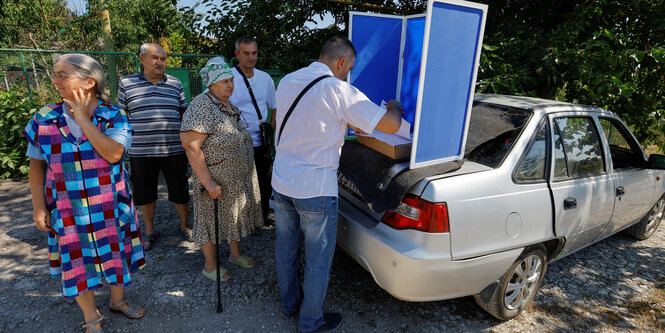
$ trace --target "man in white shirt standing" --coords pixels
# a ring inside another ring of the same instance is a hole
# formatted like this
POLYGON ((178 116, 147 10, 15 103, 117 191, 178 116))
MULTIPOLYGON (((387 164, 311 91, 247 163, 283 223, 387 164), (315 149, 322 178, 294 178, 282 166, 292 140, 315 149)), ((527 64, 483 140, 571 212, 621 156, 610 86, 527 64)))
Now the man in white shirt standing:
POLYGON ((388 133, 395 133, 399 128, 401 120, 399 103, 394 101, 389 102, 386 110, 374 104, 360 91, 344 81, 354 64, 356 52, 354 46, 347 38, 339 36, 331 38, 324 43, 318 61, 286 76, 281 80, 276 94, 277 110, 276 155, 273 170, 272 185, 274 189, 276 238, 275 248, 276 268, 282 305, 281 316, 292 318, 299 314, 298 330, 302 332, 323 332, 333 330, 341 324, 342 316, 338 313, 324 313, 323 304, 329 280, 331 266, 336 240, 338 205, 337 171, 345 133, 349 127, 369 134, 375 129, 388 133), (299 282, 298 271, 300 241, 303 236, 306 260, 304 282, 301 290, 299 282), (301 96, 289 118, 284 118, 300 94, 301 96), (316 79, 324 76, 307 91, 301 95, 303 89, 316 79))
POLYGON ((255 68, 258 54, 257 44, 253 39, 243 36, 238 39, 235 44, 235 55, 239 62, 233 69, 235 90, 228 100, 241 111, 242 115, 249 125, 247 129, 253 138, 254 156, 259 186, 264 223, 268 223, 269 200, 272 193, 271 181, 272 167, 272 157, 269 150, 263 144, 259 124, 269 119, 270 123, 273 128, 275 124, 274 113, 276 108, 274 83, 269 74, 255 68), (262 117, 259 118, 259 111, 262 117), (251 86, 251 95, 249 88, 251 86))

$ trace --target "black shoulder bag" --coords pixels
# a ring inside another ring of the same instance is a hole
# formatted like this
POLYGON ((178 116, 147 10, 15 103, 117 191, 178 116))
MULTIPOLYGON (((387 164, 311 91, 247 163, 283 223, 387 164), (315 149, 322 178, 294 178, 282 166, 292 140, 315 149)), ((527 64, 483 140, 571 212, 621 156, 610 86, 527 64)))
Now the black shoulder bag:
POLYGON ((274 131, 271 125, 263 120, 261 113, 249 82, 246 76, 243 72, 239 67, 240 66, 235 66, 235 68, 240 74, 242 76, 254 106, 259 120, 260 120, 259 129, 260 127, 260 134, 262 142, 262 146, 265 148, 269 155, 271 160, 274 159, 274 131))
POLYGON ((279 135, 277 139, 276 145, 278 145, 280 139, 285 125, 288 119, 299 102, 300 100, 307 91, 318 82, 328 77, 331 77, 331 75, 324 75, 317 78, 307 85, 296 98, 291 106, 287 112, 281 125, 279 131, 279 135))

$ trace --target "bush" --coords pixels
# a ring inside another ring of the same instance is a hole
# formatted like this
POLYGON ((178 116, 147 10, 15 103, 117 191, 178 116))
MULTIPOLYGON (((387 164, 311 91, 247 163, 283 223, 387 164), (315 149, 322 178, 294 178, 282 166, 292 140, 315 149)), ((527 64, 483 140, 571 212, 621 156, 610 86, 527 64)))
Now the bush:
POLYGON ((29 158, 25 156, 28 143, 23 134, 23 131, 33 114, 37 111, 38 105, 30 100, 25 92, 15 91, 0 91, 0 132, 3 137, 0 147, 0 179, 23 177, 27 175, 28 171, 29 158))

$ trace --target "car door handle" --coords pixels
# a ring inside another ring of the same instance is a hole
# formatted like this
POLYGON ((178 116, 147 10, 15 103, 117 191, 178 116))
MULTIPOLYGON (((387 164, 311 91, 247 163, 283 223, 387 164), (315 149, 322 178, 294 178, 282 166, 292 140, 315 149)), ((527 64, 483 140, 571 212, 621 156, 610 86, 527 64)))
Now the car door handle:
POLYGON ((621 196, 625 194, 625 190, 623 186, 620 186, 616 188, 616 196, 621 196))
POLYGON ((564 200, 564 210, 573 209, 575 209, 577 206, 577 200, 574 198, 568 198, 564 200))

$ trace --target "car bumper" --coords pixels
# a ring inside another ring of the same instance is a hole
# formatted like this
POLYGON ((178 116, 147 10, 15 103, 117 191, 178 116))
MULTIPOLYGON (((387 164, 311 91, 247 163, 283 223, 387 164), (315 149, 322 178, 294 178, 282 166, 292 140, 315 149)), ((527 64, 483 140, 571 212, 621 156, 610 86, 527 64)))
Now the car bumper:
POLYGON ((524 249, 520 248, 464 260, 451 260, 449 234, 432 234, 411 230, 395 230, 382 223, 367 223, 368 216, 359 211, 340 197, 340 209, 337 234, 337 244, 342 248, 371 274, 379 286, 396 298, 408 301, 430 301, 448 299, 477 294, 493 282, 500 278, 524 249))

